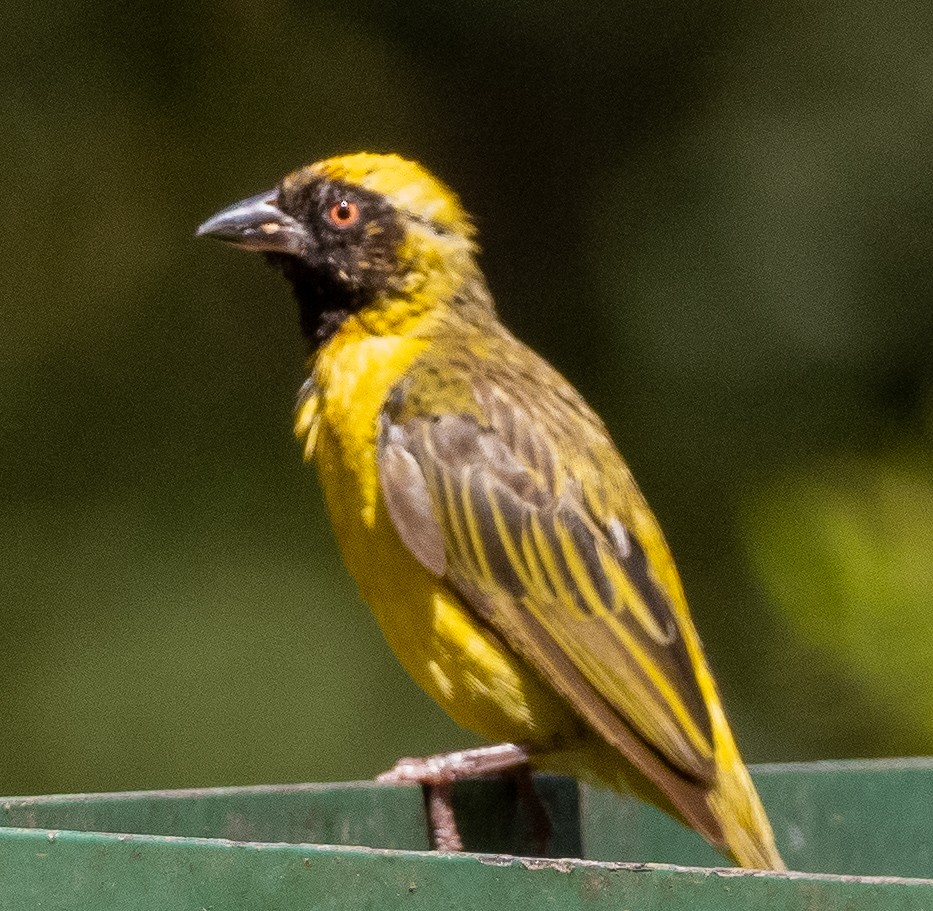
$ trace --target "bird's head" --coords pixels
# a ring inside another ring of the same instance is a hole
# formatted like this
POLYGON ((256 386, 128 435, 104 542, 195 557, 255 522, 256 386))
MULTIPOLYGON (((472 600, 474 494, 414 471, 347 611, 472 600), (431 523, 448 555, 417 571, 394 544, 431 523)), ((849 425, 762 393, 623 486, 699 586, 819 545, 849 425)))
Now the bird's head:
POLYGON ((323 160, 289 174, 274 189, 227 207, 198 227, 197 236, 212 236, 244 249, 261 252, 290 279, 300 304, 304 330, 314 345, 326 339, 347 316, 367 311, 376 316, 381 312, 414 315, 452 301, 466 280, 481 283, 475 264, 474 230, 456 195, 419 165, 394 155, 362 153, 323 160))

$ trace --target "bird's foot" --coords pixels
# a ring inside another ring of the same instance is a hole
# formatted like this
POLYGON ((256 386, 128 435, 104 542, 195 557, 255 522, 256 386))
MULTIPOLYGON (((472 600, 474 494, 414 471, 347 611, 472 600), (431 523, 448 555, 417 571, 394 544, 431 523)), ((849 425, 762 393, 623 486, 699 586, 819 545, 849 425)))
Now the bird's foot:
POLYGON ((427 784, 422 785, 433 849, 439 851, 458 852, 463 850, 463 842, 459 831, 453 806, 451 783, 427 784))
POLYGON ((491 746, 464 750, 424 757, 408 757, 398 760, 393 767, 377 776, 376 781, 390 783, 418 783, 424 785, 449 785, 460 780, 505 772, 530 763, 530 753, 522 746, 510 742, 491 746))
POLYGON ((487 775, 518 772, 522 781, 526 781, 533 799, 528 802, 537 821, 537 806, 546 821, 548 838, 550 833, 550 824, 546 812, 534 792, 529 769, 530 753, 520 745, 505 743, 497 745, 417 758, 407 757, 399 760, 392 768, 377 776, 377 781, 387 783, 418 783, 422 785, 433 847, 441 851, 462 851, 463 847, 452 804, 452 784, 460 780, 487 775))

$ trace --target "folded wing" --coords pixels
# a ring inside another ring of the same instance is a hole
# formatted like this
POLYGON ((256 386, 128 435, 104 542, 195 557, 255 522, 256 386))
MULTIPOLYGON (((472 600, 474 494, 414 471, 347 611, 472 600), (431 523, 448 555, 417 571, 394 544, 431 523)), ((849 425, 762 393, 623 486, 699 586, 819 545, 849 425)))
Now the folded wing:
POLYGON ((468 606, 558 690, 589 725, 624 754, 689 816, 688 804, 696 806, 715 775, 710 715, 699 687, 681 616, 647 555, 659 542, 645 540, 606 504, 601 515, 557 440, 503 389, 485 390, 472 413, 439 413, 419 396, 414 409, 402 386, 393 393, 382 415, 378 451, 381 484, 388 510, 403 542, 428 570, 449 580, 468 606))

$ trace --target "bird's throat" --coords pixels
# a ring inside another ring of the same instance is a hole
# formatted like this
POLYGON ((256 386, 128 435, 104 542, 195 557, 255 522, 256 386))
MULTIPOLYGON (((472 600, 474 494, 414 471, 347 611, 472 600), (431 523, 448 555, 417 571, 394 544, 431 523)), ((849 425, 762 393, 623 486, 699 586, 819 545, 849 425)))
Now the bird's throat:
POLYGON ((293 256, 271 253, 266 255, 267 261, 280 270, 289 282, 298 305, 301 329, 312 354, 328 341, 347 318, 367 305, 371 296, 364 289, 354 289, 329 279, 326 273, 314 269, 298 258, 293 256))

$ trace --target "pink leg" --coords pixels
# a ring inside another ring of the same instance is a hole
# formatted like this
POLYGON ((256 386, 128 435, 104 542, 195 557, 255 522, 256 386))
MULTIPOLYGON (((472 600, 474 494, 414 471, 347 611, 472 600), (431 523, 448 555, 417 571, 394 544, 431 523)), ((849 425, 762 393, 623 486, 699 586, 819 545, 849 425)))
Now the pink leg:
MULTIPOLYGON (((400 759, 391 769, 377 776, 377 781, 391 783, 417 783, 422 784, 434 850, 459 852, 463 847, 452 805, 452 784, 460 780, 494 774, 518 772, 532 789, 529 768, 530 752, 517 744, 505 743, 492 746, 465 750, 425 757, 400 759)), ((532 806, 537 805, 547 817, 535 794, 532 806)))
POLYGON ((425 802, 431 834, 432 849, 439 851, 455 852, 464 850, 456 820, 452 802, 452 786, 448 783, 443 784, 423 785, 425 802))
POLYGON ((389 770, 377 776, 376 781, 398 783, 419 783, 425 785, 449 784, 464 779, 509 771, 529 763, 531 755, 527 749, 517 744, 504 743, 492 746, 470 749, 426 757, 401 759, 389 770))

